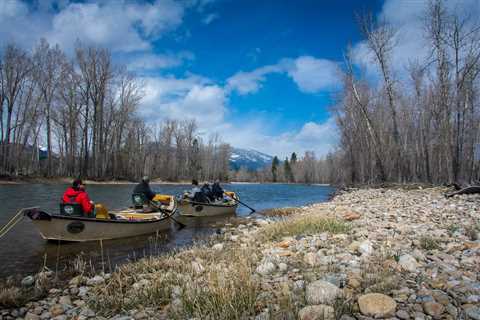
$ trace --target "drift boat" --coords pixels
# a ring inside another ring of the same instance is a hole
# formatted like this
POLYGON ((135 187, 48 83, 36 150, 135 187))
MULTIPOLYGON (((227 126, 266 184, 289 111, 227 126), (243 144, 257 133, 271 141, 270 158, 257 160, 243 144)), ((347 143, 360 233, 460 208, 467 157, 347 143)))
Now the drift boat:
POLYGON ((238 203, 239 197, 233 192, 223 192, 228 196, 228 200, 223 200, 210 203, 196 202, 190 199, 186 198, 180 199, 178 205, 179 213, 181 216, 196 217, 201 217, 223 215, 228 215, 235 214, 238 203))
POLYGON ((33 223, 37 228, 44 239, 81 242, 124 238, 164 231, 169 229, 177 208, 177 203, 174 196, 158 195, 153 199, 161 204, 157 212, 150 212, 146 213, 142 210, 128 209, 116 211, 109 211, 100 218, 98 212, 96 217, 87 217, 76 212, 76 204, 61 204, 61 214, 51 214, 36 208, 31 208, 23 209, 23 214, 31 219, 33 223))

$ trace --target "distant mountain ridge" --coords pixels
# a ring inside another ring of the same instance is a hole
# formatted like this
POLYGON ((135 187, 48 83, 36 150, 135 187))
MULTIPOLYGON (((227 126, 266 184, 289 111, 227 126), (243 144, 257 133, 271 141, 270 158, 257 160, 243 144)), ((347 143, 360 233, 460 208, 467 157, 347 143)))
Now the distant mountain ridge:
POLYGON ((248 170, 253 171, 263 168, 268 165, 270 165, 273 159, 273 156, 251 149, 232 148, 231 156, 229 160, 231 169, 238 170, 242 167, 244 167, 248 170))

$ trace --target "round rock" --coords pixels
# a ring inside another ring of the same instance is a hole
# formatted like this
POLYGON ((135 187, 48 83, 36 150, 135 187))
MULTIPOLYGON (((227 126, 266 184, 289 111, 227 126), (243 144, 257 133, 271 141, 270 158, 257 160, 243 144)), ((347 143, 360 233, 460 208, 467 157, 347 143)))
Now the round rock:
POLYGON ((312 305, 314 306, 309 306, 302 308, 299 312, 298 316, 299 320, 333 320, 335 319, 335 315, 334 308, 330 306, 324 305, 312 305))
POLYGON ((322 280, 318 280, 309 284, 306 288, 306 300, 309 305, 330 304, 334 302, 335 298, 341 294, 341 290, 334 285, 328 282, 322 280))
POLYGON ((367 316, 376 317, 386 317, 393 316, 395 312, 396 308, 396 302, 390 297, 383 294, 375 293, 372 293, 363 295, 358 298, 358 302, 361 313, 367 316))

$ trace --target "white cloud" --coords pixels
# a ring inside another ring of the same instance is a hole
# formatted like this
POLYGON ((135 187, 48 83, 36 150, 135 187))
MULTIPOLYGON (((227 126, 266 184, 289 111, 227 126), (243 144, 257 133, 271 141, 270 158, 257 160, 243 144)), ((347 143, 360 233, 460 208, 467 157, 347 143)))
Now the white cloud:
POLYGON ((212 132, 223 123, 226 112, 226 96, 223 88, 213 83, 208 79, 196 76, 190 76, 185 78, 179 79, 172 77, 160 77, 144 78, 145 86, 145 94, 140 111, 143 116, 149 121, 155 122, 167 119, 174 119, 178 120, 195 119, 200 129, 212 132))
POLYGON ((322 90, 331 90, 338 86, 340 82, 340 71, 338 65, 334 62, 324 59, 319 59, 309 56, 303 56, 294 60, 293 62, 288 64, 290 66, 287 71, 289 76, 293 79, 301 91, 309 93, 318 92, 322 90))
POLYGON ((113 51, 121 51, 126 52, 150 49, 150 41, 157 39, 167 32, 177 28, 182 22, 187 3, 170 0, 157 0, 151 3, 144 3, 140 4, 125 0, 112 0, 97 2, 75 3, 59 2, 58 11, 51 10, 53 1, 46 2, 48 5, 40 5, 34 9, 28 6, 26 2, 19 0, 0 1, 0 41, 14 41, 27 48, 31 48, 42 36, 54 44, 58 43, 66 52, 71 52, 77 39, 87 44, 99 45, 107 47, 113 51))
POLYGON ((301 91, 308 93, 315 93, 324 90, 333 90, 341 84, 338 64, 332 61, 324 59, 320 59, 310 56, 302 56, 295 59, 283 59, 278 63, 274 65, 264 66, 249 72, 240 71, 227 80, 227 89, 230 91, 235 91, 242 95, 254 93, 260 89, 267 75, 274 73, 286 73, 296 84, 301 91))
POLYGON ((305 123, 300 129, 288 131, 278 134, 270 134, 265 131, 265 123, 272 122, 263 118, 245 122, 246 124, 239 127, 232 125, 226 127, 221 133, 226 141, 237 147, 246 148, 252 148, 271 155, 277 155, 282 159, 288 156, 293 152, 301 155, 306 151, 314 151, 317 157, 325 156, 329 152, 333 150, 337 144, 338 138, 337 127, 333 118, 329 118, 328 120, 322 123, 310 122, 305 123))
POLYGON ((154 70, 171 68, 180 66, 186 61, 192 60, 196 59, 193 53, 188 51, 182 51, 175 54, 170 53, 164 54, 155 54, 149 53, 138 55, 133 57, 128 65, 129 70, 139 71, 154 70))
POLYGON ((266 79, 266 75, 273 73, 283 72, 283 68, 278 65, 271 65, 262 67, 250 72, 245 72, 241 71, 237 73, 231 77, 227 79, 227 90, 231 91, 235 90, 241 95, 251 94, 257 92, 261 88, 262 84, 266 79))

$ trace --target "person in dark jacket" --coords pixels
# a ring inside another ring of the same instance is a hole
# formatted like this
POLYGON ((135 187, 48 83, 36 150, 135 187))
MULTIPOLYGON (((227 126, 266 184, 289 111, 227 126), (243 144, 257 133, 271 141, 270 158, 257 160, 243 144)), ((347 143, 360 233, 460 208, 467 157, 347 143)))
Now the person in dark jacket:
POLYGON ((207 197, 210 202, 212 202, 216 199, 213 196, 212 190, 209 184, 207 183, 205 183, 201 188, 201 192, 207 197))
POLYGON ((150 201, 152 201, 155 196, 155 194, 151 189, 149 185, 149 178, 148 176, 144 176, 139 184, 136 185, 133 191, 134 194, 144 194, 146 198, 150 201))
POLYGON ((222 187, 220 185, 219 180, 216 180, 212 186, 212 194, 215 199, 222 199, 223 197, 224 191, 222 187))

